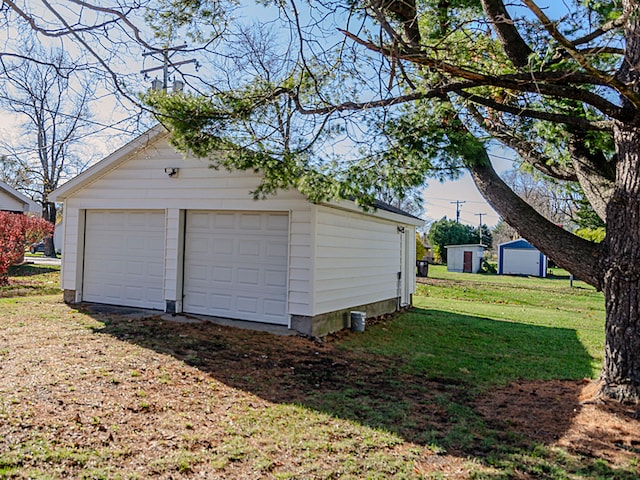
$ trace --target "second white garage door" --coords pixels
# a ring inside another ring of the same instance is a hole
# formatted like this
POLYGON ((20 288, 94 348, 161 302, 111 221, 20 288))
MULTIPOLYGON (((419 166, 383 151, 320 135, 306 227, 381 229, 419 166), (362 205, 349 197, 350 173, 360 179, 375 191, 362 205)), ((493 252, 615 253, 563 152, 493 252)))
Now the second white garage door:
POLYGON ((164 310, 163 280, 164 262, 165 215, 164 211, 151 211, 87 210, 86 219, 83 300, 101 303, 164 310))
POLYGON ((288 324, 287 311, 288 227, 289 221, 287 213, 281 213, 189 211, 187 215, 185 243, 185 262, 183 311, 187 312, 267 323, 288 324))

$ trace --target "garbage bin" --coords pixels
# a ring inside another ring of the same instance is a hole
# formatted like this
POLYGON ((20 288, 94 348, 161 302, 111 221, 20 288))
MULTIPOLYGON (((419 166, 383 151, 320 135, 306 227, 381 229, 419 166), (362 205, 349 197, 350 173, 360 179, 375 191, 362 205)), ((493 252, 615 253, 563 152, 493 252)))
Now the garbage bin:
POLYGON ((416 262, 417 266, 417 276, 420 277, 427 277, 428 275, 428 266, 429 264, 427 260, 419 260, 416 262))
POLYGON ((351 323, 351 330, 355 332, 365 332, 366 316, 366 312, 362 311, 350 311, 351 323))

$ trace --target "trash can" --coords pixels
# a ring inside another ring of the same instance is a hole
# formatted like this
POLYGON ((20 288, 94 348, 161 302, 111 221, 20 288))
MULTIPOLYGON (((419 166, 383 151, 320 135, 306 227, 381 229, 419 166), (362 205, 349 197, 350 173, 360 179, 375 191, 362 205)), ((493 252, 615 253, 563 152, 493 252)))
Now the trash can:
POLYGON ((427 260, 419 260, 416 262, 417 268, 417 276, 420 277, 427 277, 428 275, 428 268, 429 264, 427 260))
POLYGON ((355 332, 365 332, 366 316, 366 312, 360 311, 350 311, 351 319, 351 330, 355 332))

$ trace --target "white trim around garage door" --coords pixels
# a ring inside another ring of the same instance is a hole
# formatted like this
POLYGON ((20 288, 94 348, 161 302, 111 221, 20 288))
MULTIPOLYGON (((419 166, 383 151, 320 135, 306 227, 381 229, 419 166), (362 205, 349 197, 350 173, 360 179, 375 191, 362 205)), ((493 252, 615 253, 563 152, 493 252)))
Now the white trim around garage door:
POLYGON ((266 323, 288 325, 287 302, 288 280, 289 232, 289 212, 203 211, 189 210, 186 215, 183 302, 184 312, 266 323))

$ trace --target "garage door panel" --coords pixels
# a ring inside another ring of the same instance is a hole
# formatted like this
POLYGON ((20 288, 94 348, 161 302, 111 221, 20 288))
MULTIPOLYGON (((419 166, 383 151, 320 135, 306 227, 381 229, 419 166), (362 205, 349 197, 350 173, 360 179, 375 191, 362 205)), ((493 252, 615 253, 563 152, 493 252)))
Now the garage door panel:
POLYGON ((266 215, 266 226, 267 230, 279 232, 288 229, 288 217, 281 215, 266 215))
POLYGON ((261 225, 262 215, 256 214, 243 214, 239 220, 239 226, 240 230, 261 230, 261 225))
POLYGON ((83 286, 83 300, 145 308, 163 309, 164 243, 165 216, 163 211, 139 211, 133 212, 88 210, 86 218, 84 277, 83 286))
POLYGON ((250 286, 260 286, 260 269, 256 268, 238 268, 237 272, 238 276, 237 281, 239 285, 250 286))
POLYGON ((260 255, 261 244, 261 240, 254 240, 238 239, 238 245, 237 254, 244 257, 256 257, 260 255))
POLYGON ((184 311, 188 312, 270 323, 286 324, 287 271, 288 255, 288 234, 289 222, 287 214, 234 212, 187 212, 184 295, 184 311), (207 253, 203 252, 204 238, 209 239, 206 243, 207 253))
POLYGON ((211 278, 213 282, 222 282, 224 286, 234 281, 233 280, 233 268, 230 266, 225 267, 221 266, 215 266, 211 268, 211 278))
POLYGON ((243 313, 258 314, 258 301, 255 297, 251 297, 239 296, 237 299, 236 304, 238 312, 243 313))
POLYGON ((282 257, 287 255, 288 247, 287 242, 282 242, 271 240, 265 240, 265 249, 264 256, 268 258, 271 257, 278 259, 282 257))
POLYGON ((536 250, 512 249, 508 249, 504 251, 504 261, 503 273, 508 274, 539 275, 540 253, 536 250))
POLYGON ((217 255, 234 255, 235 242, 233 238, 223 238, 219 237, 214 240, 216 241, 210 240, 212 245, 213 253, 217 255))
POLYGON ((286 288, 287 280, 286 271, 278 270, 265 270, 265 279, 264 283, 266 287, 286 288))
POLYGON ((207 222, 207 227, 210 228, 214 227, 217 229, 222 230, 227 229, 234 230, 235 226, 235 214, 231 213, 217 213, 212 215, 206 214, 208 219, 207 222))
POLYGON ((269 300, 265 300, 264 305, 264 309, 266 314, 272 316, 280 316, 285 314, 285 309, 286 303, 282 301, 269 300))

